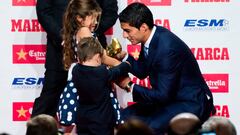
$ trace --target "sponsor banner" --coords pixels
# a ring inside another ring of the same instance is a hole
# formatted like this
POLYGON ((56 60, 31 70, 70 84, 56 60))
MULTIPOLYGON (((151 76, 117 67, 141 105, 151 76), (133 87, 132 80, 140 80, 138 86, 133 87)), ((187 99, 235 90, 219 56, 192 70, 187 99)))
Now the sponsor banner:
POLYGON ((12 27, 11 28, 11 32, 45 32, 45 31, 38 21, 37 19, 12 19, 11 22, 12 27))
POLYGON ((13 114, 12 112, 13 116, 13 121, 27 121, 30 117, 32 112, 33 102, 13 102, 12 106, 13 114))
POLYGON ((154 21, 155 25, 162 26, 168 29, 168 30, 172 30, 170 28, 170 23, 169 19, 155 19, 154 21))
POLYGON ((132 3, 137 2, 143 3, 148 6, 171 6, 171 0, 128 0, 128 5, 132 3))
POLYGON ((229 28, 229 24, 230 22, 228 20, 224 19, 186 19, 184 25, 184 30, 186 31, 195 32, 199 31, 202 32, 206 31, 207 32, 222 32, 231 30, 229 28))
POLYGON ((203 76, 208 86, 213 93, 228 93, 229 91, 229 75, 227 74, 203 74, 203 76))
POLYGON ((13 64, 44 64, 45 62, 46 49, 46 45, 20 45, 14 44, 12 48, 13 64))
POLYGON ((231 59, 229 57, 229 53, 228 48, 213 48, 207 47, 209 48, 191 48, 191 50, 197 60, 227 60, 231 59))
POLYGON ((36 4, 36 0, 12 0, 12 6, 35 6, 36 4))
POLYGON ((218 116, 222 116, 228 118, 230 118, 229 108, 228 105, 215 105, 216 113, 213 115, 218 116))
POLYGON ((12 83, 12 88, 15 89, 24 89, 22 90, 31 89, 41 89, 43 85, 44 79, 43 77, 38 77, 40 78, 34 77, 14 77, 12 83))

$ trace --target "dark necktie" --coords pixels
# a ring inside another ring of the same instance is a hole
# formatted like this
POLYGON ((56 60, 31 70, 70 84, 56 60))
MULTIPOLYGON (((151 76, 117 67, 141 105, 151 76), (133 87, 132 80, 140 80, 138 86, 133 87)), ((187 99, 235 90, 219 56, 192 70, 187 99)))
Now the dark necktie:
POLYGON ((149 48, 144 46, 144 55, 146 59, 148 56, 148 50, 149 48))

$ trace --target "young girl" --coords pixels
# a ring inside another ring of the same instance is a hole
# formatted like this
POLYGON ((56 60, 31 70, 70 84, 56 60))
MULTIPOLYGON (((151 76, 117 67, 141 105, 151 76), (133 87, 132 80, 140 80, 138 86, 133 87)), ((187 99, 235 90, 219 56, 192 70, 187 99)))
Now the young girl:
MULTIPOLYGON (((94 32, 97 28, 100 20, 101 12, 102 11, 100 7, 96 1, 94 0, 71 0, 71 1, 68 6, 64 15, 63 26, 63 42, 64 40, 63 47, 64 45, 63 52, 63 61, 65 69, 68 70, 70 66, 73 62, 76 62, 76 44, 84 37, 94 36, 94 32)), ((115 66, 121 63, 117 60, 106 55, 106 52, 104 51, 103 59, 103 63, 110 66, 115 66)))

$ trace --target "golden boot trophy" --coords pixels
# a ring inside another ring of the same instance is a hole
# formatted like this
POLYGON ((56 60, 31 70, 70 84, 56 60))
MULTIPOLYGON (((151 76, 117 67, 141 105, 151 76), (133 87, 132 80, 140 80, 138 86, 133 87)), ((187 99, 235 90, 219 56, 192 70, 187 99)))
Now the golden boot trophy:
POLYGON ((117 39, 118 38, 114 38, 113 37, 112 42, 111 44, 107 46, 106 51, 108 56, 113 57, 114 57, 119 53, 122 51, 122 47, 120 43, 117 39))

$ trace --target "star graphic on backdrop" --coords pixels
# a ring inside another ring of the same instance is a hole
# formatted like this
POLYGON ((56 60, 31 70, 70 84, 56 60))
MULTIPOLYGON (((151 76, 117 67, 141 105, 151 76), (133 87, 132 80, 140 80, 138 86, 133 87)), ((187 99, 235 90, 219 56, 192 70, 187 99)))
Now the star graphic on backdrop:
POLYGON ((140 53, 139 52, 136 48, 134 52, 131 52, 131 53, 135 59, 138 59, 140 53))
POLYGON ((18 118, 22 116, 25 117, 26 117, 26 112, 29 110, 24 110, 23 106, 22 105, 20 110, 16 110, 18 113, 18 118))
POLYGON ((24 2, 26 2, 26 0, 17 0, 17 3, 24 2))
POLYGON ((24 49, 21 49, 18 53, 17 51, 18 59, 18 60, 22 59, 26 60, 26 57, 27 53, 22 50, 24 49))

